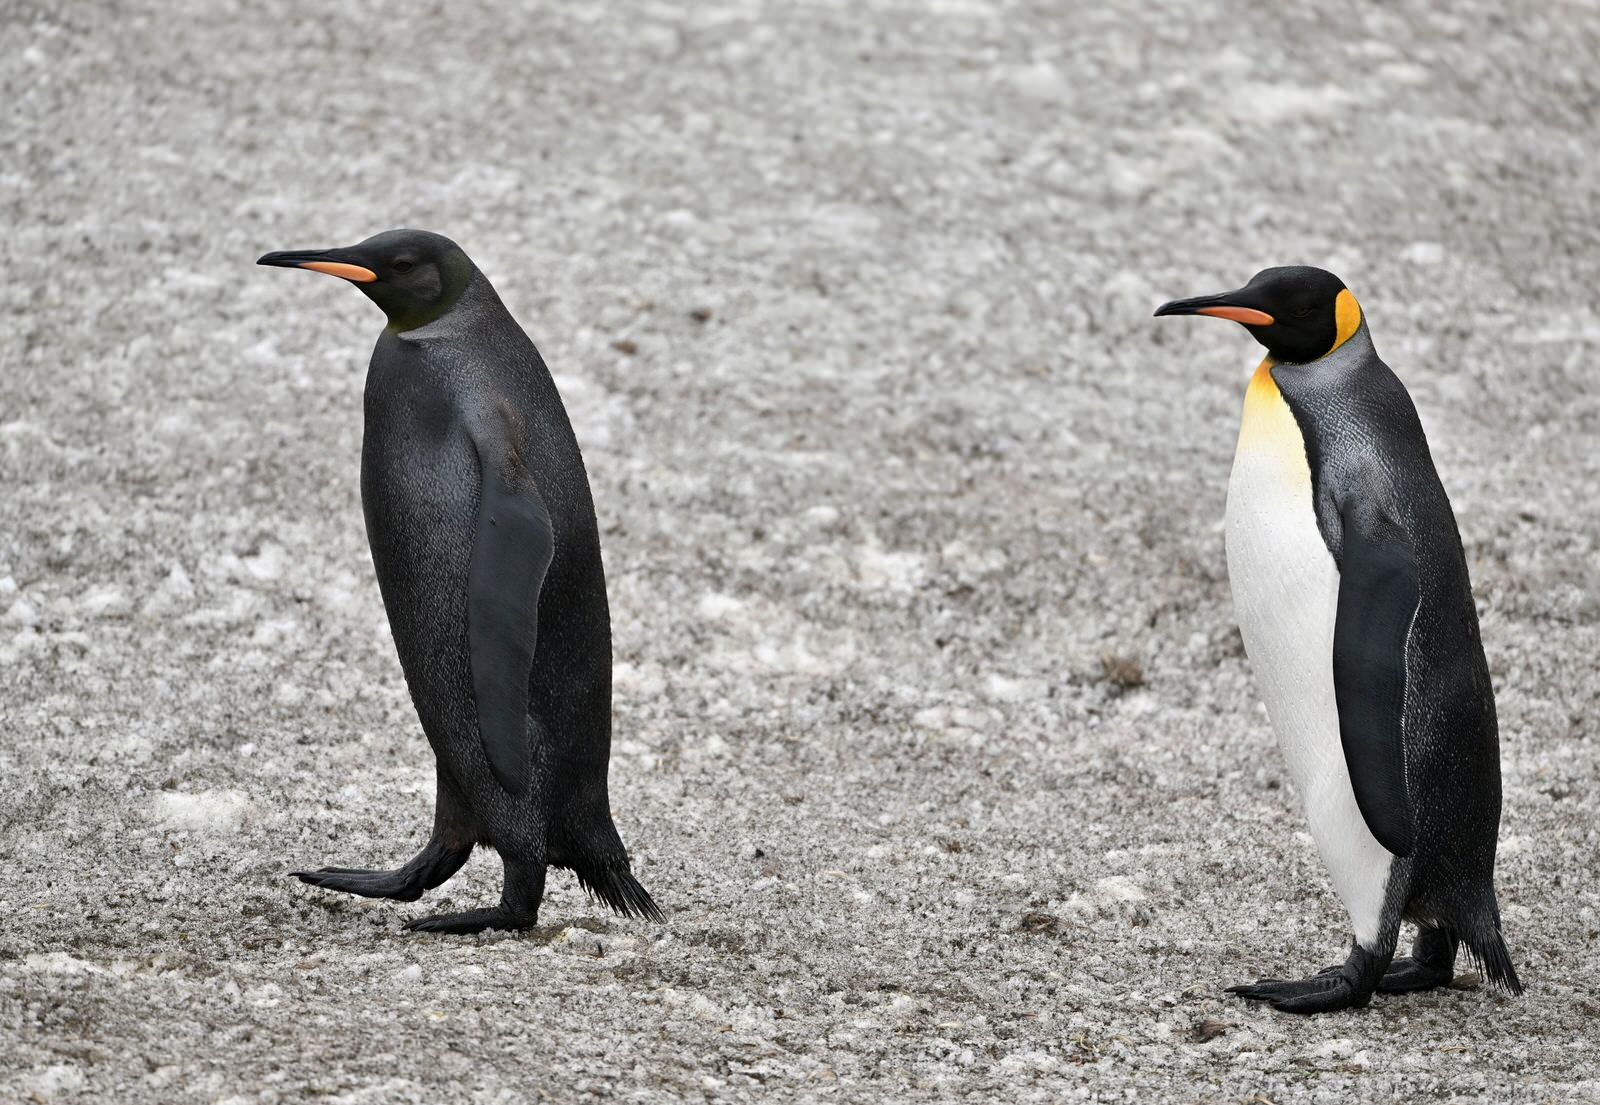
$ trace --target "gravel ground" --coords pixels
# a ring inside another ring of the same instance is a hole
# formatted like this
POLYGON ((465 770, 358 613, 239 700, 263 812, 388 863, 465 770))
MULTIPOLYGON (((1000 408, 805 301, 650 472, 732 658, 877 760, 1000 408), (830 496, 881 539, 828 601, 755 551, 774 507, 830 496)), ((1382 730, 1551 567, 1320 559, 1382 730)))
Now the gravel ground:
POLYGON ((0 262, 0 668, 0 1100, 152 1102, 913 1101, 1600 1101, 1597 717, 1600 269, 1595 4, 1186 2, 687 3, 403 6, 378 0, 0 1, 0 262), (1149 318, 1161 299, 1236 286, 1263 265, 1298 261, 1339 271, 1366 305, 1379 348, 1413 390, 1464 533, 1500 703, 1505 794, 1499 891, 1525 998, 1460 987, 1306 1021, 1237 1003, 1222 986, 1341 959, 1347 923, 1306 834, 1232 624, 1219 525, 1242 388, 1259 352, 1235 327, 1149 318), (390 643, 361 528, 357 481, 362 374, 381 316, 334 281, 251 267, 263 250, 344 244, 397 224, 450 233, 491 277, 556 371, 585 450, 602 524, 617 643, 613 804, 639 874, 668 914, 663 926, 607 918, 559 873, 535 933, 447 939, 402 934, 404 919, 495 897, 500 865, 486 854, 423 903, 371 903, 311 890, 284 877, 305 864, 393 865, 425 837, 433 773, 390 643))

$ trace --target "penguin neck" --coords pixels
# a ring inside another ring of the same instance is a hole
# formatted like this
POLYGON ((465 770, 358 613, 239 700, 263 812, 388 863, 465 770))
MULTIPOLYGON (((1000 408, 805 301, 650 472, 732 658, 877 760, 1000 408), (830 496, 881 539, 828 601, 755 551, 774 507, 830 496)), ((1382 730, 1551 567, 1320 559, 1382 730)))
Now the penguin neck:
POLYGON ((1373 332, 1366 328, 1366 318, 1362 317, 1362 325, 1355 327, 1355 332, 1316 360, 1310 362, 1307 368, 1314 368, 1325 373, 1330 369, 1340 373, 1364 364, 1378 356, 1378 350, 1373 349, 1373 332))
POLYGON ((1355 332, 1321 357, 1307 362, 1279 361, 1269 354, 1260 361, 1247 386, 1240 442, 1242 447, 1252 435, 1251 427, 1261 423, 1281 407, 1287 412, 1283 390, 1298 391, 1309 381, 1343 378, 1378 359, 1364 317, 1355 332))
POLYGON ((406 339, 428 336, 423 332, 455 314, 471 310, 485 303, 498 303, 498 297, 486 278, 475 266, 470 268, 465 277, 453 293, 447 293, 423 308, 412 312, 398 312, 390 316, 385 332, 406 339))
POLYGON ((1355 332, 1346 340, 1338 345, 1319 361, 1340 366, 1362 363, 1376 356, 1375 349, 1364 314, 1355 332))
POLYGON ((443 263, 444 288, 437 298, 425 301, 404 301, 387 304, 379 302, 388 319, 387 332, 402 334, 423 328, 450 313, 463 298, 474 283, 482 280, 481 274, 465 255, 457 251, 454 255, 447 257, 443 263))
POLYGON ((1340 342, 1326 354, 1314 360, 1301 362, 1280 361, 1268 354, 1259 367, 1257 372, 1284 370, 1295 372, 1303 371, 1323 373, 1329 370, 1342 370, 1362 364, 1376 357, 1375 350, 1366 321, 1363 316, 1356 329, 1348 338, 1340 342))

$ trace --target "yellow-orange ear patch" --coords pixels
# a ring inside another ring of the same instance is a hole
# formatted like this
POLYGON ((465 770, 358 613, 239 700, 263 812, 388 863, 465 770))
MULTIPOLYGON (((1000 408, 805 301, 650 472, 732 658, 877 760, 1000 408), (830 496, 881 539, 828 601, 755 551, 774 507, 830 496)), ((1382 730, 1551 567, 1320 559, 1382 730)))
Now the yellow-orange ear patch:
POLYGON ((299 267, 360 283, 374 282, 379 278, 373 271, 364 267, 347 263, 318 261, 302 263, 299 267))
POLYGON ((1337 296, 1335 305, 1336 323, 1336 340, 1328 352, 1332 354, 1358 331, 1362 318, 1362 312, 1353 294, 1347 289, 1342 289, 1337 296))

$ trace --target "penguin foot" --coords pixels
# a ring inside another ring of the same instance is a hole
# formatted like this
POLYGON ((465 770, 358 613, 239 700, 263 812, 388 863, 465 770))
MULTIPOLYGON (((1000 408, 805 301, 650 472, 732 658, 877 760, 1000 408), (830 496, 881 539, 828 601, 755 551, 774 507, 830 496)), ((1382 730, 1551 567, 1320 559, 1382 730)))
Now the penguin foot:
POLYGON ((1381 992, 1394 994, 1416 992, 1450 985, 1454 978, 1454 968, 1459 940, 1454 934, 1443 929, 1425 927, 1419 930, 1410 956, 1394 959, 1378 983, 1377 989, 1381 992))
POLYGON ((413 859, 401 868, 390 870, 325 867, 315 871, 294 871, 291 875, 310 885, 369 897, 408 901, 417 900, 427 890, 435 888, 447 880, 464 864, 472 849, 472 845, 452 845, 436 837, 413 859))
POLYGON ((1265 1001, 1280 1011, 1303 1014, 1327 1012, 1364 1006, 1367 1002, 1365 998, 1358 1001, 1355 988, 1342 973, 1323 972, 1309 978, 1300 980, 1262 979, 1255 983, 1237 985, 1227 988, 1229 992, 1249 1000, 1265 1001))
POLYGON ((432 915, 408 922, 404 927, 408 931, 450 934, 472 934, 492 929, 505 930, 518 930, 534 927, 538 921, 536 916, 520 917, 501 906, 489 908, 482 908, 456 913, 432 915))
POLYGON ((1417 992, 1449 985, 1454 979, 1453 965, 1440 966, 1407 956, 1395 959, 1378 984, 1377 991, 1389 994, 1417 992))
POLYGON ((1386 950, 1379 953, 1370 952, 1356 943, 1345 963, 1322 971, 1310 978, 1299 980, 1263 979, 1258 982, 1229 987, 1227 991, 1249 1000, 1265 1001, 1280 1011, 1301 1014, 1311 1014, 1363 1007, 1368 1004, 1378 982, 1390 962, 1393 944, 1389 943, 1386 950))
POLYGON ((424 886, 406 869, 380 870, 326 867, 312 872, 295 871, 291 875, 312 886, 355 894, 366 897, 413 901, 421 897, 424 886))

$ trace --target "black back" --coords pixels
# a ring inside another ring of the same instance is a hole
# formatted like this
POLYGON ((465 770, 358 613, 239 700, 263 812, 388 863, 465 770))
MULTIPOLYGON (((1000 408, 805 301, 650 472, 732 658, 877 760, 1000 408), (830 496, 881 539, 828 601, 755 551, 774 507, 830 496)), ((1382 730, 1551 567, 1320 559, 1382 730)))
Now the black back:
MULTIPOLYGON (((426 732, 444 767, 479 746, 467 630, 468 581, 481 498, 479 464, 471 435, 473 423, 511 420, 523 431, 523 457, 549 518, 554 550, 539 596, 537 642, 532 664, 528 713, 538 729, 539 772, 578 762, 597 764, 603 779, 610 741, 611 653, 609 617, 594 508, 579 448, 552 378, 533 344, 508 313, 485 277, 476 271, 450 313, 414 331, 385 330, 374 351, 366 387, 362 495, 369 541, 399 656, 426 732)), ((534 780, 546 794, 550 779, 534 780)))

